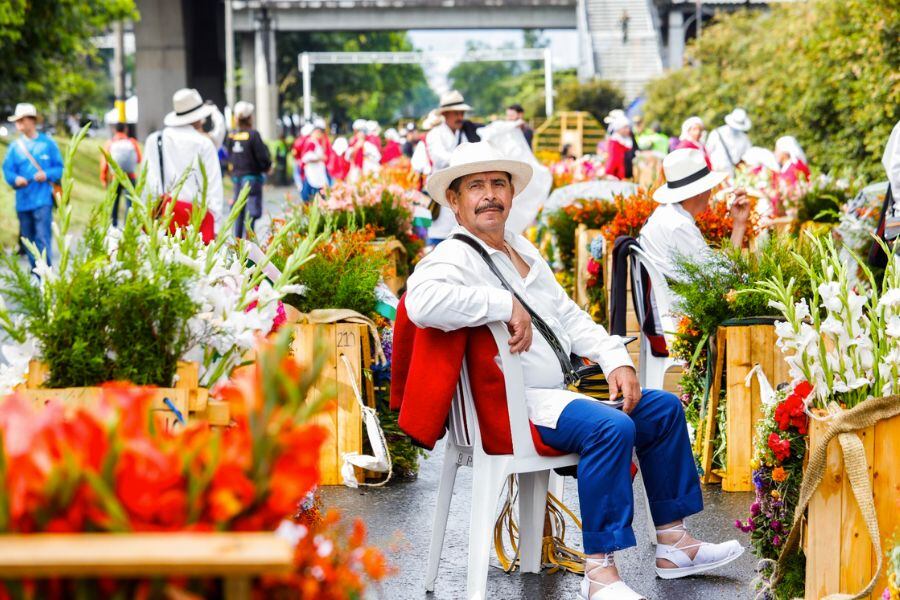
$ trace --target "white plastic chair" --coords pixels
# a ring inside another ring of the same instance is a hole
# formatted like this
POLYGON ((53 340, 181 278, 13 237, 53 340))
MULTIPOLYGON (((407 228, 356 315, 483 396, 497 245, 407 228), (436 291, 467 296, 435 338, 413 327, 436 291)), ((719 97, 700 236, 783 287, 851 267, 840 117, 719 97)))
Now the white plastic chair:
MULTIPOLYGON (((579 464, 578 454, 549 457, 539 455, 534 446, 525 403, 525 391, 520 357, 509 352, 509 332, 503 323, 489 323, 489 328, 495 339, 504 376, 513 451, 511 455, 489 455, 484 452, 467 369, 464 361, 449 417, 449 428, 439 488, 425 581, 426 592, 434 591, 457 470, 461 466, 473 467, 473 475, 466 592, 467 600, 485 600, 492 538, 496 519, 496 505, 507 477, 512 474, 518 474, 519 490, 519 557, 521 571, 528 573, 539 573, 541 569, 541 556, 547 493, 552 469, 579 464)), ((648 519, 652 543, 656 542, 652 519, 648 519)))
MULTIPOLYGON (((671 348, 674 340, 673 335, 677 328, 671 313, 673 301, 672 294, 664 277, 653 264, 645 252, 638 246, 632 246, 630 255, 631 265, 631 280, 634 296, 637 300, 635 310, 639 324, 643 325, 645 314, 643 301, 644 293, 641 271, 641 267, 647 271, 650 279, 653 302, 667 347, 671 348)), ((665 374, 671 367, 685 364, 681 360, 671 357, 657 357, 652 354, 649 341, 646 335, 642 333, 640 337, 639 372, 639 382, 642 388, 651 389, 663 389, 665 374)))
POLYGON ((540 562, 546 500, 551 469, 576 465, 579 459, 577 453, 551 458, 538 455, 532 439, 525 401, 525 392, 520 358, 509 352, 507 328, 501 323, 489 323, 499 351, 500 365, 504 376, 513 450, 511 455, 489 455, 484 452, 467 369, 464 362, 451 408, 446 445, 425 582, 426 591, 433 592, 437 575, 457 469, 461 466, 471 466, 473 470, 472 496, 466 593, 467 600, 485 600, 487 577, 497 501, 507 477, 512 474, 519 474, 519 551, 520 565, 523 572, 538 573, 542 567, 540 562))

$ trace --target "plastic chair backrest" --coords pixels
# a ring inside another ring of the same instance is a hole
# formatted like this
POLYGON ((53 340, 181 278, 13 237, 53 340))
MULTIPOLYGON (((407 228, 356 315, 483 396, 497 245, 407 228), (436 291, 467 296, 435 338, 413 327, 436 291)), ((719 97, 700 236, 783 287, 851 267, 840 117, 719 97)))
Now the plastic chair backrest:
POLYGON ((641 276, 641 269, 645 269, 650 279, 651 291, 659 322, 662 326, 662 332, 668 343, 675 330, 671 312, 673 301, 672 293, 664 276, 653 264, 645 252, 638 246, 632 246, 631 251, 631 268, 632 287, 635 291, 638 302, 635 308, 640 324, 644 319, 644 308, 642 300, 644 296, 643 284, 641 276))

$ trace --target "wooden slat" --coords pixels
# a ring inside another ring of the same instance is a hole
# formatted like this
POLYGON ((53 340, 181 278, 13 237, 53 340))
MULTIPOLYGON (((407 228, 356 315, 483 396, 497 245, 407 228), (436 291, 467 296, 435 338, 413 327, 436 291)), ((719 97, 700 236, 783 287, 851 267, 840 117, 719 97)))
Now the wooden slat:
MULTIPOLYGON (((834 437, 829 444, 825 473, 817 491, 810 501, 808 512, 807 570, 805 587, 807 600, 817 600, 837 591, 839 587, 842 562, 841 557, 841 542, 842 482, 841 453, 838 440, 834 437)), ((816 448, 825 432, 827 425, 811 419, 810 426, 810 448, 816 448)))
POLYGON ((719 327, 717 331, 716 348, 716 357, 713 378, 710 388, 706 414, 702 423, 702 437, 698 436, 697 442, 702 449, 701 456, 701 465, 703 472, 702 483, 713 483, 715 479, 712 469, 712 463, 716 430, 716 416, 718 409, 727 343, 727 336, 724 328, 719 327))
MULTIPOLYGON (((841 528, 841 556, 843 557, 840 575, 840 589, 852 593, 864 588, 872 576, 872 561, 870 541, 865 522, 857 506, 848 478, 844 472, 842 479, 841 506, 842 523, 841 528)), ((872 427, 857 432, 865 450, 869 477, 871 484, 874 440, 875 434, 872 427)))
MULTIPOLYGON (((883 553, 889 547, 896 535, 900 530, 900 506, 897 501, 900 497, 900 467, 896 464, 900 455, 900 416, 879 422, 874 426, 872 471, 874 500, 881 534, 883 553)), ((878 592, 887 586, 887 578, 884 568, 876 584, 874 597, 878 598, 878 592)), ((872 550, 871 567, 873 570, 877 563, 872 550)))
POLYGON ((337 460, 339 469, 343 461, 344 454, 348 452, 360 452, 362 448, 362 415, 351 381, 355 380, 356 385, 362 390, 360 367, 362 363, 361 354, 361 334, 366 335, 365 327, 357 324, 349 324, 341 323, 336 326, 337 341, 336 345, 337 379, 337 460), (349 361, 353 372, 349 372, 342 358, 344 355, 349 361))
POLYGON ((752 428, 751 390, 745 386, 746 375, 752 367, 752 327, 727 327, 726 380, 727 385, 726 420, 727 451, 726 462, 726 476, 722 483, 722 490, 727 491, 752 491, 750 461, 752 454, 752 428))
POLYGON ((0 536, 0 578, 92 577, 206 576, 210 577, 285 573, 290 570, 293 551, 289 543, 270 532, 253 533, 156 533, 124 534, 37 534, 0 536))

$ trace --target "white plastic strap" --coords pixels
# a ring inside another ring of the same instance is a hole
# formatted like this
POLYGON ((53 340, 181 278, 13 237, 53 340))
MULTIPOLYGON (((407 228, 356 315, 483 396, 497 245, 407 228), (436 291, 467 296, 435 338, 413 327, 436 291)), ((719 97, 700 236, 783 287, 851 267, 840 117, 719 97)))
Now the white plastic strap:
POLYGON ((344 453, 341 470, 344 486, 355 488, 360 486, 377 487, 385 485, 392 478, 392 462, 387 448, 387 444, 375 409, 365 405, 357 382, 357 376, 347 356, 341 353, 340 357, 349 375, 350 383, 357 401, 361 409, 368 439, 374 455, 365 455, 355 452, 344 453), (357 467, 378 472, 387 472, 387 477, 383 481, 373 484, 363 482, 361 483, 357 480, 354 467, 357 467))

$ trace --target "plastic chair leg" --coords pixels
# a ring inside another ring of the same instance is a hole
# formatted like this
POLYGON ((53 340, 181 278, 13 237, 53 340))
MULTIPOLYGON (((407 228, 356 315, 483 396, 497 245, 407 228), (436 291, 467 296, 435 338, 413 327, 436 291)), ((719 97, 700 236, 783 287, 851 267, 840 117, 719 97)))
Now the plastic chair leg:
POLYGON ((564 500, 565 478, 554 471, 550 471, 550 476, 548 489, 549 493, 552 493, 559 501, 563 502, 564 500))
POLYGON ((425 581, 425 588, 427 592, 433 592, 435 586, 448 519, 450 504, 456 477, 459 466, 458 461, 459 451, 455 446, 448 442, 445 452, 438 492, 425 581))
POLYGON ((519 474, 519 551, 521 570, 526 573, 539 573, 541 569, 541 555, 547 495, 549 480, 549 471, 539 471, 519 474))
POLYGON ((496 506, 505 478, 500 465, 490 458, 475 459, 473 473, 471 518, 470 522, 466 596, 468 600, 485 600, 488 574, 491 544, 496 517, 496 506))

